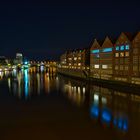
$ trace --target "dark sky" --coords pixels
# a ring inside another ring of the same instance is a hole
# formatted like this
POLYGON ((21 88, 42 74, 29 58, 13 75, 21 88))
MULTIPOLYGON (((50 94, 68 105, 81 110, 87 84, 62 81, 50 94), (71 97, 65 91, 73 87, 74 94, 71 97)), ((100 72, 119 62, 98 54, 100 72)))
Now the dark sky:
POLYGON ((132 32, 132 33, 140 30, 140 2, 134 0, 130 2, 125 0, 109 1, 106 0, 102 1, 79 1, 57 1, 35 1, 33 2, 10 2, 0 3, 0 55, 4 55, 8 57, 14 57, 16 52, 22 52, 24 56, 28 57, 30 59, 58 59, 61 54, 68 49, 79 48, 87 47, 90 43, 93 38, 98 38, 103 39, 106 35, 117 36, 123 31, 132 32))

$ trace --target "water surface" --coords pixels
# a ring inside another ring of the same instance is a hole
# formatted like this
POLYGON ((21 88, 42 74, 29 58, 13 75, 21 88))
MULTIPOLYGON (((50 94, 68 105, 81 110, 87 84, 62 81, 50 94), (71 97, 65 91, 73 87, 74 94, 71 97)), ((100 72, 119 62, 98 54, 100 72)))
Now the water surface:
POLYGON ((100 140, 104 139, 113 140, 140 140, 140 96, 128 93, 124 93, 110 89, 97 86, 86 82, 68 78, 61 76, 57 74, 55 69, 45 70, 45 71, 35 69, 37 68, 33 68, 29 70, 23 70, 18 72, 15 70, 11 72, 0 72, 0 140, 12 140, 43 139, 56 140, 77 139, 90 140, 96 139, 100 140))

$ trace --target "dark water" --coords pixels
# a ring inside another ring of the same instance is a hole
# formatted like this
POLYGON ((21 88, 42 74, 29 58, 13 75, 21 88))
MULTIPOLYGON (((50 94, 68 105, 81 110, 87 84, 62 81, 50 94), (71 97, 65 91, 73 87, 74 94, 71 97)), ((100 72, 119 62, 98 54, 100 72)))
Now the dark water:
POLYGON ((0 72, 0 140, 28 140, 26 139, 34 140, 38 139, 42 140, 46 139, 53 140, 73 140, 77 139, 82 140, 90 140, 96 139, 100 140, 104 139, 111 140, 140 140, 140 96, 128 93, 124 93, 105 88, 99 87, 85 82, 72 79, 61 76, 57 74, 51 70, 47 72, 36 71, 36 69, 31 69, 30 71, 26 70, 19 72, 14 71, 9 73, 8 72, 4 73, 0 72))

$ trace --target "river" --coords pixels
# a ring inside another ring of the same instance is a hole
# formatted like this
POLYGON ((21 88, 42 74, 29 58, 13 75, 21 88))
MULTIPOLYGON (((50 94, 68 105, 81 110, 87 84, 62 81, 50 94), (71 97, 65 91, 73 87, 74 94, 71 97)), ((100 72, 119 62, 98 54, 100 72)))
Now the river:
POLYGON ((130 93, 122 92, 111 89, 100 87, 93 83, 89 83, 85 81, 81 81, 62 76, 57 74, 56 69, 43 70, 39 70, 35 68, 28 69, 19 71, 14 70, 11 72, 0 72, 0 140, 26 140, 31 139, 35 140, 38 139, 42 140, 46 139, 53 140, 73 140, 77 139, 82 140, 90 140, 96 139, 100 140, 104 139, 111 140, 140 140, 140 134, 139 132, 140 128, 140 96, 130 93))

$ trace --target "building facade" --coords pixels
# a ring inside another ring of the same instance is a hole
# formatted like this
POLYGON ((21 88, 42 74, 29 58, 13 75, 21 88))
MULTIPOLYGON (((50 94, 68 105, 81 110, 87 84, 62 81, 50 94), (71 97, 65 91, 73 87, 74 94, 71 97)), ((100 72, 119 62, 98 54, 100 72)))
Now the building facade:
POLYGON ((100 52, 100 69, 101 79, 105 79, 112 80, 113 78, 113 46, 114 46, 112 42, 108 36, 107 36, 104 41, 101 47, 100 52))
POLYGON ((93 43, 90 49, 90 76, 96 78, 100 78, 100 77, 101 73, 100 75, 101 70, 100 61, 100 51, 101 47, 98 41, 95 39, 93 42, 93 43))
POLYGON ((132 82, 132 83, 139 84, 140 84, 140 32, 138 32, 134 37, 132 43, 132 47, 133 45, 132 49, 131 54, 132 52, 132 64, 131 62, 132 68, 131 74, 132 80, 131 78, 132 82))
POLYGON ((105 41, 99 41, 95 38, 90 48, 88 49, 78 49, 71 51, 69 51, 61 56, 60 61, 61 59, 61 67, 68 69, 69 74, 70 73, 74 73, 75 75, 79 73, 84 73, 89 76, 93 78, 94 78, 119 81, 131 83, 140 84, 140 32, 136 32, 138 33, 132 35, 128 33, 122 32, 116 40, 111 40, 113 39, 107 36, 104 40, 105 41), (89 69, 88 74, 86 74, 86 70, 87 70, 89 69))
POLYGON ((114 67, 113 72, 114 80, 124 81, 131 82, 131 66, 132 64, 131 65, 132 59, 131 61, 132 57, 131 59, 132 52, 131 54, 132 47, 131 43, 132 37, 130 34, 126 33, 124 33, 122 32, 118 38, 114 46, 114 65, 113 63, 114 67))

